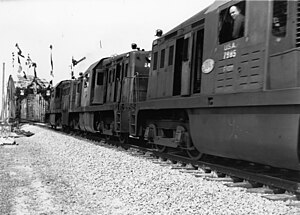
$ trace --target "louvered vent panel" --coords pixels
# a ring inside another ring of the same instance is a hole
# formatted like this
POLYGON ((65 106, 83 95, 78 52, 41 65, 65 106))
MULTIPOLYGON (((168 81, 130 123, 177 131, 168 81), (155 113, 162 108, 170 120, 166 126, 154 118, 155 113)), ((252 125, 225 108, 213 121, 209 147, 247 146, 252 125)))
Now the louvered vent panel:
POLYGON ((296 37, 296 46, 299 47, 300 47, 300 1, 297 1, 297 22, 296 37))

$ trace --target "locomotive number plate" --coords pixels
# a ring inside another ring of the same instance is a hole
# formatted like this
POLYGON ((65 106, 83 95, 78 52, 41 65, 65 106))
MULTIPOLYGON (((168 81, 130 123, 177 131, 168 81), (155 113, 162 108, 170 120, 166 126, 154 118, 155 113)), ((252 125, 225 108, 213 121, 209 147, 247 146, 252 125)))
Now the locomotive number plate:
POLYGON ((224 46, 223 60, 227 59, 234 58, 237 56, 237 50, 236 52, 237 44, 236 46, 235 42, 231 42, 233 43, 229 43, 225 45, 224 46))

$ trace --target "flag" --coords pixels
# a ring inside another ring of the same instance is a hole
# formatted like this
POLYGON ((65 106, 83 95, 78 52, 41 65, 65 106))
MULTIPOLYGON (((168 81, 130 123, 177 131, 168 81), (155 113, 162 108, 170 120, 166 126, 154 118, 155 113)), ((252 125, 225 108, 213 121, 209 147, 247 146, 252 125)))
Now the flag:
POLYGON ((53 65, 52 52, 52 45, 50 45, 50 63, 51 67, 50 74, 53 78, 54 77, 53 70, 53 65))
POLYGON ((22 52, 18 44, 16 42, 16 45, 15 45, 18 50, 18 54, 17 52, 18 56, 18 61, 19 67, 18 65, 18 70, 17 70, 19 74, 22 70, 22 67, 20 57, 24 58, 24 55, 23 57, 22 52))
POLYGON ((23 59, 24 57, 24 55, 22 55, 22 52, 18 44, 16 43, 15 47, 16 46, 18 50, 18 56, 22 57, 23 59))
POLYGON ((33 63, 31 59, 29 53, 26 61, 27 66, 28 66, 30 69, 33 63))
POLYGON ((12 52, 12 67, 14 68, 15 54, 16 53, 12 52))
POLYGON ((32 61, 32 66, 34 69, 34 76, 36 79, 37 75, 36 70, 37 64, 33 62, 32 61))
POLYGON ((22 69, 20 58, 18 55, 18 71, 16 72, 21 73, 22 69))

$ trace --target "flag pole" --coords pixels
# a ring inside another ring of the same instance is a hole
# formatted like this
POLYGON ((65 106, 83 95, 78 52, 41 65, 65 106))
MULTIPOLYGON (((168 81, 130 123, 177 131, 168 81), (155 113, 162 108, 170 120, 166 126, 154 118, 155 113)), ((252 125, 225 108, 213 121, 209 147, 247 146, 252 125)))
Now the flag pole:
POLYGON ((4 91, 5 87, 5 64, 3 61, 3 73, 2 88, 2 103, 1 118, 2 122, 4 122, 4 112, 5 110, 4 111, 5 106, 4 108, 5 104, 5 98, 4 93, 5 95, 4 91))
POLYGON ((50 65, 51 69, 50 72, 50 76, 52 76, 52 81, 54 77, 53 67, 53 63, 52 52, 53 47, 54 46, 50 45, 50 65))

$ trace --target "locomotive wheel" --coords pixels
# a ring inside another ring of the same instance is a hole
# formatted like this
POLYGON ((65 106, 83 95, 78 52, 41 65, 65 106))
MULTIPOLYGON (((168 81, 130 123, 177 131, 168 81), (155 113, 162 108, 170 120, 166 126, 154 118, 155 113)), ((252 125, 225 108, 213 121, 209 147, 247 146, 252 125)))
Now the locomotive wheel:
POLYGON ((166 152, 167 151, 167 147, 162 145, 159 145, 155 144, 155 148, 159 151, 157 152, 163 153, 161 152, 166 152))
POLYGON ((111 139, 111 135, 105 135, 105 140, 108 141, 111 139))
POLYGON ((192 150, 188 150, 186 151, 188 155, 191 159, 195 161, 200 160, 200 158, 204 155, 195 148, 192 150))
POLYGON ((128 142, 128 134, 126 133, 121 133, 119 137, 119 142, 122 144, 127 144, 128 142))

